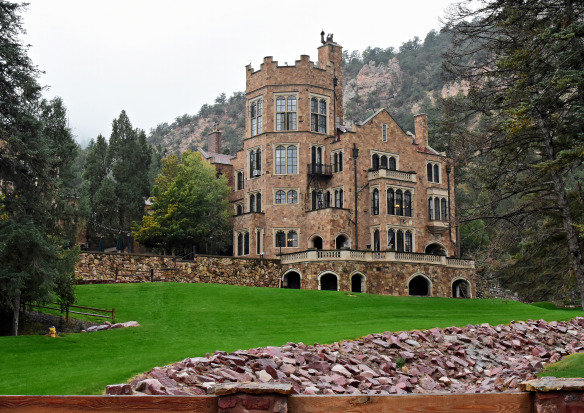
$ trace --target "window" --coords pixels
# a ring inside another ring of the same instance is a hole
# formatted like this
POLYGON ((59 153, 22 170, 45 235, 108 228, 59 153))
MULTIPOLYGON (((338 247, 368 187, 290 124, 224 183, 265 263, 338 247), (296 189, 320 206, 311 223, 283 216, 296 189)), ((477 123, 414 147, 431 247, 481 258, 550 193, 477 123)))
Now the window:
POLYGON ((257 148, 249 151, 249 162, 250 178, 258 177, 261 176, 261 148, 257 148))
POLYGON ((395 157, 389 157, 389 170, 396 170, 396 161, 395 157))
POLYGON ((319 99, 315 97, 312 97, 310 106, 311 110, 311 131, 316 132, 323 133, 327 133, 327 99, 319 99))
POLYGON ((289 231, 287 235, 287 247, 297 247, 298 245, 298 236, 296 232, 297 231, 289 231))
POLYGON ((298 248, 298 231, 295 229, 278 229, 275 234, 275 248, 298 248))
POLYGON ((385 142, 387 141, 387 124, 383 123, 382 126, 382 141, 385 142))
POLYGON ((429 220, 433 220, 434 219, 433 208, 433 199, 430 197, 428 201, 428 214, 429 220))
POLYGON ((441 214, 442 220, 446 221, 449 219, 448 217, 447 202, 445 198, 442 198, 441 201, 441 214))
POLYGON ((440 181, 440 164, 438 163, 434 163, 428 162, 427 165, 427 176, 428 182, 432 182, 439 183, 440 181))
POLYGON ((297 192, 294 190, 289 190, 287 196, 287 202, 290 204, 294 204, 298 203, 298 199, 297 192))
POLYGON ((380 233, 379 229, 375 229, 373 233, 373 250, 376 251, 380 251, 380 233))
POLYGON ((404 190, 400 189, 394 190, 394 188, 387 188, 387 214, 392 215, 411 217, 413 212, 412 205, 412 200, 413 198, 411 190, 404 190))
POLYGON ((261 198, 261 193, 257 193, 256 198, 256 212, 260 212, 262 211, 261 198))
POLYGON ((237 190, 240 190, 244 188, 244 176, 243 171, 239 171, 236 173, 237 185, 237 190))
POLYGON ((237 233, 237 255, 239 256, 244 255, 248 255, 249 253, 249 240, 250 240, 248 231, 242 231, 237 233))
POLYGON ((384 169, 387 169, 388 165, 388 160, 387 156, 383 155, 380 158, 380 167, 384 169))
POLYGON ((400 252, 404 252, 404 235, 402 230, 398 230, 397 233, 397 251, 400 252))
POLYGON ((379 155, 377 154, 373 154, 372 157, 372 169, 375 170, 379 169, 379 155))
POLYGON ((379 215, 379 191, 376 187, 372 192, 372 215, 379 215))
POLYGON ((325 196, 322 190, 315 190, 311 192, 312 204, 312 210, 321 209, 325 207, 325 196))
POLYGON ((440 198, 436 197, 434 199, 434 214, 435 214, 434 218, 435 220, 439 220, 441 219, 440 214, 440 198))
POLYGON ((258 229, 256 232, 256 254, 261 254, 261 230, 258 229))
POLYGON ((327 191, 325 197, 325 207, 327 208, 331 206, 331 192, 329 191, 327 191))
POLYGON ((387 214, 391 215, 395 215, 395 197, 394 190, 390 187, 387 191, 387 214))
POLYGON ((262 199, 261 194, 262 193, 258 192, 257 193, 253 193, 249 195, 249 212, 262 212, 261 197, 262 199))
POLYGON ((251 136, 254 136, 263 132, 263 101, 261 98, 250 102, 249 114, 251 127, 251 136))
POLYGON ((297 173, 298 169, 297 164, 298 160, 297 159, 297 146, 293 145, 277 145, 275 152, 275 174, 292 174, 297 173))
POLYGON ((335 199, 334 200, 334 204, 335 208, 343 208, 344 199, 343 189, 336 189, 334 192, 335 199))
POLYGON ((411 231, 406 231, 405 234, 405 252, 412 252, 412 235, 411 231))
POLYGON ((395 232, 393 229, 389 229, 388 232, 388 245, 387 245, 389 250, 395 250, 395 232))
POLYGON ((343 156, 342 151, 335 151, 331 153, 333 158, 332 160, 333 168, 333 172, 342 172, 343 170, 343 156))
POLYGON ((293 94, 288 96, 278 96, 276 99, 276 130, 279 131, 293 130, 297 130, 297 98, 293 94))
POLYGON ((243 205, 241 204, 237 204, 236 207, 236 215, 242 215, 243 213, 243 205))
POLYGON ((251 194, 249 200, 249 212, 255 212, 256 201, 255 200, 255 194, 251 194))
POLYGON ((278 204, 282 204, 286 203, 286 195, 285 191, 281 190, 278 190, 275 195, 275 203, 278 204))

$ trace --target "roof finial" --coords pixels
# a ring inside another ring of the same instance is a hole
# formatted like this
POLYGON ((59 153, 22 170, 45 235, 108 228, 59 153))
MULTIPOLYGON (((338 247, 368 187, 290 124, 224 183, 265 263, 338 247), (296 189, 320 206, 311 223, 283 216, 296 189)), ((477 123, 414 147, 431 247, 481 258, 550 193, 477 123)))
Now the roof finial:
POLYGON ((324 37, 325 33, 323 29, 320 34, 321 36, 321 43, 324 44, 325 44, 325 39, 324 37))

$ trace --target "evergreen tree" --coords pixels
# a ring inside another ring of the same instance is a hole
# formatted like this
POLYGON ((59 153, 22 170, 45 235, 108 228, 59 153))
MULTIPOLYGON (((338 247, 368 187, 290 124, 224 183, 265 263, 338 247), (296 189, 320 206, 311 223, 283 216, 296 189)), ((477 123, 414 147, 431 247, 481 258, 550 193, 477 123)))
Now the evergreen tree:
POLYGON ((71 235, 74 231, 63 231, 74 218, 70 211, 72 193, 67 186, 72 163, 76 155, 76 147, 66 123, 65 109, 59 98, 49 102, 40 100, 41 89, 36 80, 39 73, 28 57, 27 49, 17 37, 23 32, 20 14, 23 6, 0 0, 0 315, 12 314, 12 334, 17 336, 21 304, 34 301, 45 302, 59 297, 62 301, 74 302, 72 282, 76 251, 63 249, 63 234, 67 232, 71 235))
POLYGON ((573 191, 567 183, 577 179, 583 168, 584 139, 584 3, 570 0, 539 0, 512 2, 496 0, 482 2, 478 8, 469 1, 460 2, 448 21, 454 37, 452 48, 446 56, 445 67, 453 80, 469 85, 468 96, 450 101, 452 111, 466 114, 466 119, 480 120, 480 127, 474 132, 459 136, 458 147, 471 160, 484 188, 488 193, 488 199, 474 208, 473 216, 491 219, 497 225, 511 224, 515 235, 520 235, 514 249, 515 263, 525 263, 525 248, 532 248, 546 257, 537 261, 546 266, 540 273, 539 282, 546 282, 550 277, 559 278, 571 273, 576 280, 584 306, 584 265, 578 227, 583 218, 571 200, 573 191), (535 248, 545 239, 554 243, 546 248, 535 248))

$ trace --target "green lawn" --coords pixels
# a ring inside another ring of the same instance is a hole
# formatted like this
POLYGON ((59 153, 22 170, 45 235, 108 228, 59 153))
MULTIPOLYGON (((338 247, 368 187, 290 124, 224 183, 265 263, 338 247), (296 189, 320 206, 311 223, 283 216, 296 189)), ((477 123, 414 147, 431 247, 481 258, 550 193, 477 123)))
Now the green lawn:
POLYGON ((79 305, 102 308, 116 308, 116 321, 137 320, 143 327, 105 331, 88 334, 70 334, 60 338, 40 336, 0 337, 0 394, 102 394, 107 384, 125 382, 134 375, 158 366, 219 350, 231 351, 269 345, 279 346, 289 341, 308 343, 329 343, 344 339, 353 339, 370 333, 483 323, 497 324, 529 319, 564 320, 583 315, 581 310, 554 310, 501 300, 462 300, 435 298, 393 297, 337 292, 238 287, 207 284, 145 283, 141 284, 97 285, 78 286, 77 291, 79 305))

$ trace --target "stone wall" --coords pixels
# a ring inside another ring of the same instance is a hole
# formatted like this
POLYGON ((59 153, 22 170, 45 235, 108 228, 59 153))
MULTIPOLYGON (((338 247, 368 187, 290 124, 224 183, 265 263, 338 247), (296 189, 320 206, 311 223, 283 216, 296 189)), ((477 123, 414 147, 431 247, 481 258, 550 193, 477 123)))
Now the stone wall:
POLYGON ((319 289, 319 276, 327 272, 335 274, 338 280, 339 291, 351 291, 351 280, 353 275, 360 274, 365 277, 363 292, 375 294, 403 296, 409 294, 409 280, 420 274, 430 282, 430 296, 452 297, 452 283, 458 280, 465 280, 470 282, 472 298, 476 296, 475 285, 473 277, 474 270, 469 268, 455 268, 429 264, 389 262, 326 261, 307 262, 283 265, 282 274, 286 274, 293 271, 299 273, 301 277, 301 289, 319 289))
POLYGON ((140 255, 109 253, 82 253, 75 273, 81 283, 134 282, 155 280, 155 281, 193 282, 265 287, 278 287, 280 267, 279 260, 242 259, 234 257, 197 256, 194 261, 182 261, 170 256, 140 255))
POLYGON ((439 265, 412 263, 382 262, 330 261, 306 262, 282 265, 278 260, 209 256, 197 256, 194 261, 182 261, 169 256, 137 255, 112 253, 82 252, 76 273, 80 283, 138 282, 147 281, 165 281, 207 283, 278 288, 284 275, 293 272, 300 274, 302 289, 320 289, 319 276, 327 272, 335 273, 338 280, 338 291, 352 291, 351 279, 354 274, 361 274, 364 278, 362 292, 387 295, 409 295, 408 283, 414 276, 421 275, 430 281, 430 296, 452 297, 452 282, 463 279, 470 282, 472 297, 476 296, 471 269, 447 267, 439 265))

